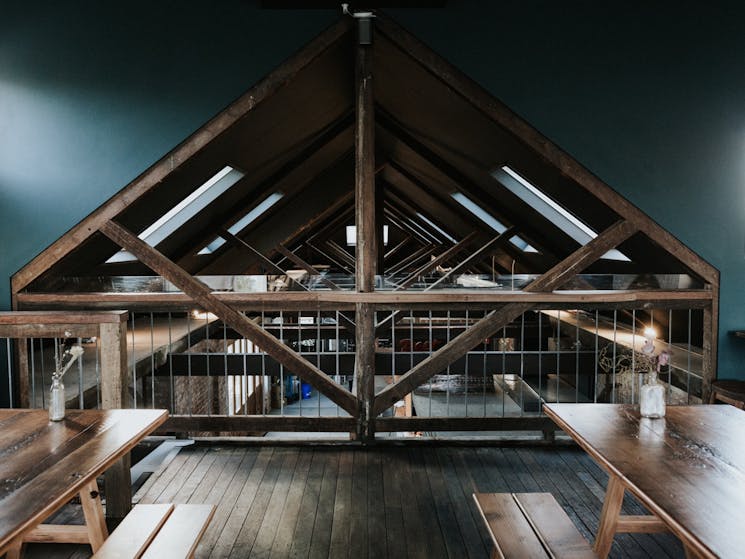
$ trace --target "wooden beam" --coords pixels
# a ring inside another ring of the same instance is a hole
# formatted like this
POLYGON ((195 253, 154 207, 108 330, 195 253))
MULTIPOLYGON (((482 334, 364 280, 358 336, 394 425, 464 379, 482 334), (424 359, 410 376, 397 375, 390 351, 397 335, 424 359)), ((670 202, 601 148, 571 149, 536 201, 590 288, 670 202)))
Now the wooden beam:
MULTIPOLYGON (((525 312, 531 309, 532 305, 521 303, 510 303, 489 314, 467 330, 459 335, 402 376, 398 382, 385 388, 376 396, 373 410, 376 416, 402 398, 433 375, 443 370, 451 363, 474 347, 482 340, 491 336, 497 331, 525 312)), ((527 286, 523 291, 532 292, 541 292, 550 291, 558 288, 613 247, 634 232, 634 227, 624 222, 618 222, 602 233, 527 286)))
POLYGON ((300 257, 288 249, 280 243, 277 245, 276 250, 295 264, 306 270, 310 275, 317 276, 322 283, 333 290, 340 290, 341 288, 333 282, 327 278, 319 271, 300 257))
POLYGON ((376 432, 427 431, 480 431, 484 430, 501 431, 517 431, 521 430, 550 431, 559 430, 554 422, 545 416, 526 416, 522 417, 379 417, 375 419, 376 432))
POLYGON ((356 91, 355 165, 355 190, 356 258, 356 279, 357 291, 364 292, 373 291, 377 264, 377 244, 375 203, 376 199, 375 186, 375 156, 374 133, 375 129, 372 64, 372 46, 358 45, 357 50, 355 83, 356 91))
POLYGON ((507 241, 514 235, 515 227, 510 227, 500 234, 490 240, 476 251, 472 253, 465 259, 446 273, 432 284, 426 287, 425 291, 429 291, 452 275, 459 272, 475 261, 482 258, 487 251, 507 241))
POLYGON ((331 204, 322 212, 308 220, 308 221, 281 242, 283 246, 293 246, 300 241, 301 237, 310 234, 316 227, 329 221, 334 215, 343 210, 346 206, 350 206, 353 202, 354 192, 350 190, 344 194, 331 204))
POLYGON ((337 243, 330 239, 325 240, 325 245, 335 254, 340 258, 346 261, 348 265, 356 267, 356 262, 354 257, 346 250, 337 243))
POLYGON ((448 365, 481 343, 495 332, 534 306, 529 304, 511 303, 491 312, 486 316, 407 372, 394 384, 389 385, 376 395, 373 410, 374 415, 377 416, 424 382, 433 375, 446 369, 448 365))
POLYGON ((589 242, 580 248, 528 285, 523 291, 534 292, 541 292, 555 289, 564 284, 591 264, 604 254, 617 246, 637 232, 635 225, 628 221, 622 219, 611 226, 589 242))
POLYGON ((259 259, 277 273, 286 276, 303 290, 307 292, 308 288, 287 274, 287 272, 277 265, 263 254, 241 239, 224 229, 220 231, 219 235, 228 242, 242 249, 246 250, 259 257, 259 259))
POLYGON ((627 200, 503 104, 460 70, 439 56, 389 18, 382 15, 376 19, 376 30, 385 36, 426 69, 494 122, 511 132, 531 149, 583 188, 615 211, 621 217, 630 221, 642 232, 710 284, 718 283, 718 273, 716 269, 627 200))
POLYGON ((409 242, 411 238, 410 234, 406 233, 406 235, 403 240, 402 240, 388 251, 384 255, 384 261, 388 260, 403 248, 409 242))
POLYGON ((229 416, 219 415, 204 416, 196 415, 183 416, 179 415, 172 415, 157 432, 161 434, 177 432, 233 432, 237 431, 250 432, 282 431, 325 432, 355 432, 357 420, 353 417, 322 417, 288 416, 236 415, 229 416))
POLYGON ((341 269, 349 274, 353 274, 353 268, 349 268, 347 263, 342 261, 333 255, 331 255, 326 251, 318 247, 315 243, 308 239, 305 244, 310 247, 315 251, 322 255, 341 269))
POLYGON ((718 346, 719 318, 719 281, 708 286, 712 294, 711 305, 703 310, 703 360, 702 383, 702 402, 708 402, 711 391, 711 383, 717 378, 718 346))
MULTIPOLYGON (((318 291, 304 292, 290 291, 247 293, 216 292, 212 295, 227 304, 244 311, 297 310, 353 311, 357 302, 371 303, 377 310, 440 309, 493 309, 496 305, 512 302, 524 302, 549 308, 613 309, 645 307, 683 309, 709 307, 715 293, 710 289, 676 290, 606 290, 558 291, 546 293, 516 292, 479 289, 442 290, 428 291, 381 291, 365 294, 346 291, 318 291)), ((22 308, 40 308, 89 309, 93 308, 185 311, 193 308, 192 298, 182 293, 22 293, 17 300, 22 308)), ((60 333, 50 334, 49 337, 64 336, 65 325, 59 325, 60 333)), ((0 337, 19 337, 9 330, 9 335, 0 337)))
MULTIPOLYGON (((377 223, 375 171, 375 135, 373 80, 373 46, 358 44, 355 71, 355 110, 356 116, 355 139, 355 214, 356 236, 355 259, 355 283, 357 292, 366 293, 375 291, 375 279, 378 262, 379 238, 376 225, 382 228, 382 223, 377 223)), ((356 330, 355 340, 356 347, 354 376, 359 406, 357 414, 358 420, 356 433, 358 440, 365 442, 374 440, 374 424, 371 413, 375 394, 375 312, 373 307, 366 303, 357 303, 355 316, 356 330)))
POLYGON ((375 320, 375 309, 369 304, 359 302, 356 306, 356 330, 355 341, 356 347, 354 372, 359 405, 357 433, 358 440, 367 441, 374 439, 374 426, 372 410, 375 397, 375 375, 376 371, 375 362, 376 357, 375 320))
POLYGON ((290 370, 315 387, 346 411, 354 416, 357 412, 357 400, 350 392, 336 383, 320 370, 273 336, 255 324, 244 315, 212 294, 209 287, 186 272, 163 255, 116 222, 110 221, 101 226, 101 232, 134 255, 144 264, 173 283, 202 308, 219 316, 224 322, 249 339, 290 370))
POLYGON ((52 266, 76 248, 108 222, 125 210, 133 201, 148 192, 183 164, 256 107, 294 79, 297 75, 330 48, 349 30, 352 23, 346 17, 323 32, 300 51, 291 57, 165 156, 135 179, 128 185, 51 245, 12 277, 12 293, 18 293, 52 266))
POLYGON ((425 258, 429 258, 432 253, 436 250, 437 246, 432 244, 424 244, 422 247, 405 257, 391 268, 388 272, 388 276, 394 275, 405 269, 406 267, 415 265, 423 259, 425 258))
POLYGON ((468 244, 474 240, 479 235, 475 230, 468 235, 433 259, 423 265, 400 283, 396 290, 405 288, 415 281, 417 277, 427 273, 434 269, 441 264, 447 261, 459 252, 467 248, 468 244))

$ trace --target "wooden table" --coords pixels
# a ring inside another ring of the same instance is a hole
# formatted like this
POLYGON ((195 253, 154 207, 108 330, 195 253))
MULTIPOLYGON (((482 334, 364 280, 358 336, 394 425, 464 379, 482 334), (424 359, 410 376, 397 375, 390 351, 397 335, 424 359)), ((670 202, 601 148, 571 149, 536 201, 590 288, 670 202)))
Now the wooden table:
POLYGON ((165 410, 68 410, 66 418, 59 422, 50 422, 46 410, 0 409, 0 556, 7 550, 9 559, 19 557, 23 542, 51 542, 90 543, 95 552, 108 535, 97 485, 96 478, 125 455, 141 440, 166 420, 168 415, 165 410), (54 525, 40 524, 48 517, 76 495, 80 497, 86 524, 81 526, 54 525))
POLYGON ((689 556, 739 558, 745 556, 745 412, 727 405, 669 406, 665 419, 641 419, 637 406, 604 404, 545 404, 544 411, 609 473, 609 480, 594 548, 600 557, 606 557, 616 532, 651 532, 669 530, 681 539, 689 556), (651 512, 651 516, 629 516, 620 514, 624 491, 629 491, 651 512))

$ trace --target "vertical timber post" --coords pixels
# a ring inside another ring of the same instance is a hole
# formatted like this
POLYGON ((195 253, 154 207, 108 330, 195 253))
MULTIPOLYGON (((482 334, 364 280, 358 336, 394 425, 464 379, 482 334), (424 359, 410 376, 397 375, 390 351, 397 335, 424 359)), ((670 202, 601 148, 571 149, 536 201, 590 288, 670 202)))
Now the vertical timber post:
MULTIPOLYGON (((122 310, 119 316, 121 320, 117 323, 100 323, 99 332, 101 357, 100 361, 101 371, 101 409, 116 409, 126 407, 128 387, 128 374, 126 337, 128 312, 122 310)), ((131 458, 129 452, 107 469, 104 476, 106 495, 106 516, 115 523, 124 518, 131 509, 131 458)))
POLYGON ((711 392, 711 383, 717 378, 718 341, 719 311, 719 283, 714 284, 710 284, 706 287, 712 291, 712 295, 710 306, 704 308, 703 313, 703 338, 702 403, 708 403, 711 392))
MULTIPOLYGON (((355 186, 356 260, 355 276, 357 293, 374 292, 377 258, 376 206, 374 147, 374 109, 371 38, 367 33, 372 33, 370 20, 358 18, 358 39, 355 74, 355 98, 356 108, 355 131, 355 186)), ((371 415, 374 397, 375 363, 374 308, 368 303, 356 303, 356 349, 355 372, 358 402, 357 438, 363 442, 374 441, 374 419, 371 415)))

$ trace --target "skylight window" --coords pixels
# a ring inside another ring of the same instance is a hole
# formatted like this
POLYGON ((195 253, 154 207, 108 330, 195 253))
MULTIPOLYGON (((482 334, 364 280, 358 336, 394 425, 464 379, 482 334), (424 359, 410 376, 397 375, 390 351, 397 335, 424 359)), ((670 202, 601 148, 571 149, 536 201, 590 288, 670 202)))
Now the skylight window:
MULTIPOLYGON (((526 179, 508 166, 503 166, 502 168, 493 172, 493 177, 534 209, 540 213, 579 244, 583 246, 598 236, 596 232, 526 179)), ((625 255, 616 249, 612 249, 603 255, 602 258, 623 261, 631 261, 625 255)))
MULTIPOLYGON (((350 225, 346 227, 346 242, 347 246, 356 246, 356 225, 350 225)), ((389 226, 384 224, 383 229, 383 241, 384 245, 388 245, 388 232, 389 226)))
MULTIPOLYGON (((452 197, 475 216, 488 225, 498 233, 501 234, 508 230, 506 226, 480 206, 461 193, 457 192, 452 194, 452 197)), ((516 235, 510 238, 510 242, 515 246, 524 252, 538 253, 539 251, 526 242, 522 237, 516 235)))
MULTIPOLYGON (((228 230, 232 235, 237 235, 250 224, 267 211, 285 195, 280 192, 275 192, 268 196, 232 225, 228 230)), ((210 254, 216 250, 225 243, 224 239, 218 236, 198 253, 201 254, 210 254)))
POLYGON ((428 224, 434 229, 448 240, 454 244, 458 243, 455 239, 441 228, 434 223, 421 213, 417 213, 417 216, 422 220, 428 224))
POLYGON ((498 233, 501 234, 508 228, 496 218, 466 196, 459 192, 456 192, 451 195, 455 200, 470 212, 498 233))
MULTIPOLYGON (((244 174, 240 171, 229 166, 226 166, 191 193, 137 236, 152 247, 157 245, 205 208, 242 178, 244 174)), ((135 256, 123 249, 110 258, 106 263, 130 261, 136 260, 135 256)))

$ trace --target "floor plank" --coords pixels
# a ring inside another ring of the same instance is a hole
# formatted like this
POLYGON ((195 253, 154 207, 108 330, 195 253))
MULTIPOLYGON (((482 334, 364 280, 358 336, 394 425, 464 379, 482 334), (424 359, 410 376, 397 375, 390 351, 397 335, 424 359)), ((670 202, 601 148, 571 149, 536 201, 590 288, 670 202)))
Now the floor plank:
MULTIPOLYGON (((552 493, 583 534, 591 540, 597 528, 607 476, 582 450, 571 446, 541 447, 416 445, 367 448, 340 446, 255 446, 198 444, 184 447, 169 464, 153 473, 137 493, 142 502, 217 503, 216 513, 196 553, 196 558, 325 558, 339 559, 458 558, 486 559, 491 551, 491 541, 470 495, 474 492, 536 491, 552 493)), ((611 551, 611 559, 683 557, 682 546, 669 534, 617 536, 611 551)), ((26 558, 82 559, 91 555, 88 546, 34 544, 27 548, 26 558)), ((624 501, 624 514, 637 514, 644 509, 630 497, 624 501)), ((73 523, 80 514, 71 504, 59 517, 73 523)))

